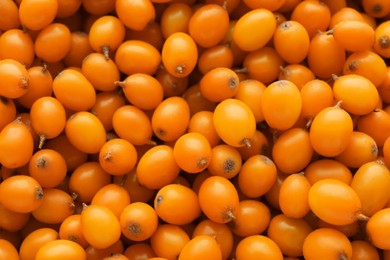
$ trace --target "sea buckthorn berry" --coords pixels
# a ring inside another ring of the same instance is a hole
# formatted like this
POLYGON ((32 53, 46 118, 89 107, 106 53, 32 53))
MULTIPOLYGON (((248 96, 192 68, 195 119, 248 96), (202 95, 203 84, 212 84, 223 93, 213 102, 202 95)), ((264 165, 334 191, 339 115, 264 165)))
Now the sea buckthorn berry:
POLYGON ((126 103, 125 99, 122 94, 118 91, 114 90, 115 91, 106 91, 97 93, 96 97, 96 101, 94 105, 90 111, 97 116, 102 123, 104 127, 107 132, 113 130, 113 117, 115 113, 119 108, 123 107, 126 103))
POLYGON ((154 77, 147 74, 141 73, 136 73, 129 76, 123 81, 118 81, 114 83, 121 87, 126 98, 131 104, 141 109, 146 110, 152 110, 156 108, 161 102, 163 100, 164 92, 163 88, 160 82, 154 77), (145 97, 149 97, 146 100, 145 97))
POLYGON ((355 240, 351 242, 352 248, 352 259, 356 259, 357 260, 367 258, 374 260, 379 260, 380 258, 379 252, 377 248, 369 242, 362 240, 355 240))
POLYGON ((34 47, 36 56, 42 60, 48 62, 53 63, 61 61, 67 54, 71 47, 71 32, 67 26, 63 24, 59 23, 52 23, 41 30, 38 34, 35 40, 34 47), (57 46, 54 49, 53 46, 57 46))
POLYGON ((156 15, 156 11, 153 3, 149 0, 120 0, 115 2, 115 10, 119 19, 120 19, 125 26, 131 29, 137 30, 139 31, 144 29, 148 23, 154 21, 156 15))
POLYGON ((19 18, 22 25, 31 30, 37 31, 42 29, 52 23, 55 18, 58 11, 58 0, 46 0, 42 1, 32 0, 28 0, 26 1, 21 1, 19 8, 19 18))
POLYGON ((173 153, 176 162, 181 169, 186 172, 191 173, 198 173, 206 169, 210 163, 212 154, 212 152, 210 144, 206 137, 199 133, 186 133, 179 137, 174 144, 173 153))
POLYGON ((28 69, 29 81, 29 87, 26 93, 22 96, 17 99, 19 104, 26 108, 31 108, 32 104, 39 98, 52 95, 52 85, 53 79, 50 73, 45 66, 33 66, 28 69))
POLYGON ((212 175, 216 175, 224 177, 228 179, 231 179, 236 176, 239 172, 241 168, 242 164, 242 159, 240 154, 236 147, 233 147, 225 144, 221 144, 213 147, 211 151, 211 160, 207 168, 207 169, 212 175))
POLYGON ((238 175, 238 186, 241 192, 246 196, 250 198, 256 198, 261 196, 265 194, 272 188, 275 183, 277 179, 277 169, 274 163, 271 159, 266 156, 262 155, 254 155, 248 159, 242 164, 241 169, 238 175))
POLYGON ((320 31, 325 31, 328 27, 331 20, 331 12, 329 8, 326 4, 321 1, 316 0, 314 1, 302 1, 296 5, 291 14, 291 19, 300 23, 305 27, 311 39, 315 35, 320 31))
POLYGON ((311 40, 309 49, 307 57, 308 66, 315 75, 319 78, 325 80, 331 78, 332 74, 338 75, 342 72, 346 57, 346 52, 342 46, 335 40, 334 36, 325 32, 320 32, 314 36, 311 40), (327 63, 322 61, 327 60, 327 63))
POLYGON ((71 144, 81 151, 88 153, 98 153, 106 141, 106 133, 104 127, 98 118, 90 112, 83 111, 73 114, 67 121, 65 127, 65 133, 71 144))
POLYGON ((289 63, 299 63, 305 59, 309 50, 310 42, 309 34, 304 26, 298 22, 294 21, 285 21, 279 25, 276 29, 273 37, 273 41, 274 47, 283 60, 289 63))
POLYGON ((2 9, 0 13, 0 29, 1 31, 5 31, 18 28, 20 26, 19 11, 18 6, 16 2, 11 0, 7 0, 2 3, 4 4, 2 9))
POLYGON ((5 97, 0 97, 0 112, 2 115, 1 119, 0 120, 0 131, 8 124, 12 122, 16 117, 17 113, 17 111, 15 103, 12 99, 4 98, 5 97))
POLYGON ((338 225, 345 225, 353 223, 362 217, 361 214, 362 205, 359 196, 352 187, 338 180, 332 179, 324 179, 318 181, 312 185, 309 191, 308 199, 310 208, 314 214, 324 221, 331 224, 338 225))
POLYGON ((254 9, 263 8, 271 11, 275 11, 282 7, 285 4, 286 0, 267 1, 268 0, 263 1, 263 0, 258 1, 250 0, 245 0, 243 1, 250 9, 254 9))
POLYGON ((111 53, 113 53, 121 44, 125 38, 125 27, 121 21, 115 16, 106 15, 98 18, 92 25, 89 31, 89 41, 92 48, 95 51, 103 54, 106 59, 109 59, 111 53))
POLYGON ((283 255, 281 250, 279 247, 273 240, 266 236, 262 235, 251 235, 253 236, 248 236, 239 241, 236 248, 236 260, 253 259, 267 259, 283 260, 283 255))
POLYGON ((128 141, 134 145, 142 145, 152 143, 152 137, 153 133, 152 126, 150 120, 144 111, 134 106, 130 105, 123 105, 117 109, 114 113, 112 117, 112 122, 113 128, 116 134, 121 138, 128 141), (129 131, 130 127, 133 130, 129 131))
POLYGON ((178 260, 184 260, 209 259, 222 260, 222 253, 219 245, 214 237, 207 235, 200 235, 191 239, 183 248, 179 255, 178 260))
POLYGON ((152 128, 155 135, 160 139, 164 141, 173 141, 177 140, 180 136, 184 134, 187 130, 190 118, 190 112, 188 104, 184 98, 180 97, 170 97, 162 101, 156 108, 153 113, 151 120, 152 128))
POLYGON ((217 45, 209 48, 205 50, 200 54, 197 67, 202 74, 206 74, 209 71, 215 68, 221 67, 228 68, 232 68, 234 58, 232 49, 229 46, 220 44, 222 45, 217 45))
POLYGON ((29 163, 29 174, 38 181, 43 188, 54 188, 60 184, 64 180, 66 176, 67 170, 66 162, 63 156, 58 152, 54 150, 50 149, 43 149, 34 153, 29 163))
POLYGON ((355 52, 350 55, 346 60, 344 65, 343 72, 344 75, 349 74, 357 74, 365 77, 371 81, 378 88, 385 80, 387 73, 387 67, 385 62, 383 58, 376 53, 371 51, 363 51, 361 52, 355 52))
POLYGON ((162 34, 161 29, 160 23, 154 22, 152 22, 148 24, 147 25, 143 30, 139 31, 126 28, 126 34, 125 39, 128 40, 128 39, 139 40, 149 43, 153 46, 160 51, 164 42, 164 38, 162 34))
POLYGON ((262 202, 255 200, 248 199, 240 201, 238 210, 236 215, 236 219, 232 222, 232 226, 231 228, 233 233, 241 237, 245 237, 249 236, 263 233, 267 228, 270 222, 271 218, 271 214, 270 210, 267 205, 262 202))
POLYGON ((179 78, 172 75, 167 71, 165 69, 161 68, 154 77, 160 82, 161 86, 162 85, 164 96, 165 97, 179 96, 183 95, 186 90, 187 90, 189 83, 189 77, 179 78))
POLYGON ((132 241, 143 241, 151 237, 156 230, 158 225, 158 216, 153 207, 145 203, 141 202, 135 202, 126 206, 121 213, 119 219, 122 234, 132 241))
POLYGON ((53 92, 56 98, 67 108, 73 111, 86 111, 93 107, 96 101, 96 94, 95 90, 93 86, 83 74, 79 71, 68 68, 60 72, 54 79, 53 82, 53 92))
POLYGON ((188 24, 193 12, 191 8, 188 4, 184 3, 177 2, 173 2, 165 9, 161 15, 160 25, 161 27, 161 31, 165 39, 169 37, 172 34, 176 32, 181 32, 188 33, 188 24))
POLYGON ((301 128, 292 128, 287 130, 277 137, 272 149, 272 157, 278 169, 287 174, 296 173, 304 169, 310 162, 312 158, 313 154, 313 148, 310 142, 309 132, 301 128), (296 149, 300 149, 300 153, 296 153, 296 149))
POLYGON ((261 106, 263 114, 265 120, 269 126, 275 129, 281 130, 285 130, 291 128, 295 124, 298 119, 301 112, 302 105, 302 101, 299 89, 295 84, 289 81, 285 80, 280 80, 272 83, 265 89, 261 97, 261 106))
POLYGON ((188 33, 181 32, 177 32, 170 35, 165 41, 163 45, 161 54, 164 67, 169 73, 176 77, 181 78, 188 76, 192 72, 196 66, 198 59, 198 51, 197 46, 195 42, 188 33))
POLYGON ((88 243, 92 246, 97 249, 103 249, 113 245, 120 239, 121 232, 121 228, 119 220, 114 213, 105 206, 99 205, 88 205, 81 213, 81 223, 82 233, 88 243))
POLYGON ((110 174, 115 175, 123 175, 131 171, 135 167, 138 157, 137 152, 133 144, 130 143, 130 142, 120 138, 115 138, 106 142, 101 148, 99 152, 99 160, 100 164, 105 171, 110 174))
POLYGON ((53 240, 48 242, 40 247, 36 254, 36 258, 34 259, 41 260, 52 258, 57 258, 64 257, 70 259, 81 259, 86 258, 86 253, 82 247, 80 245, 73 241, 62 239, 56 239, 58 240, 53 240))
POLYGON ((32 216, 37 220, 43 223, 50 224, 58 224, 62 223, 65 219, 73 214, 75 210, 75 205, 72 197, 69 193, 57 188, 48 188, 43 190, 44 195, 42 204, 36 209, 32 211, 32 216))
POLYGON ((173 182, 180 173, 180 168, 176 162, 174 157, 173 150, 170 146, 166 145, 158 145, 151 148, 144 153, 140 158, 136 167, 136 174, 138 182, 143 186, 149 189, 153 190, 160 189, 165 186, 173 182))
POLYGON ((211 101, 215 102, 219 102, 224 100, 228 98, 232 98, 236 93, 238 88, 239 83, 239 79, 237 74, 231 69, 222 67, 218 67, 207 72, 202 78, 199 83, 200 89, 201 94, 206 98, 211 101))
POLYGON ((251 140, 251 147, 249 148, 245 146, 237 148, 239 152, 241 155, 242 159, 246 161, 246 160, 255 155, 270 155, 270 141, 266 135, 261 131, 260 130, 256 130, 255 134, 251 140))
POLYGON ((375 18, 382 18, 389 14, 390 14, 390 6, 389 2, 382 0, 370 1, 372 0, 362 0, 362 4, 364 12, 368 15, 375 18))
POLYGON ((219 245, 222 252, 223 259, 227 259, 232 252, 233 246, 233 234, 231 230, 228 225, 219 223, 206 219, 198 223, 193 231, 192 238, 201 235, 208 235, 215 238, 215 239, 219 245))
POLYGON ((20 62, 28 68, 30 67, 33 62, 35 56, 34 51, 34 45, 32 37, 26 32, 20 29, 9 29, 11 30, 4 31, 0 38, 0 57, 3 59, 13 59, 20 62))
POLYGON ((87 161, 76 168, 72 173, 69 180, 69 189, 72 194, 76 199, 75 200, 79 202, 90 203, 97 192, 103 187, 107 185, 111 182, 111 175, 104 171, 99 163, 94 161, 87 161))
POLYGON ((279 203, 281 210, 286 217, 297 218, 303 218, 307 214, 308 214, 310 209, 308 201, 308 196, 311 185, 305 176, 301 174, 291 174, 285 178, 280 188, 279 199, 279 203))
POLYGON ((225 143, 235 147, 239 147, 244 146, 250 147, 250 139, 254 136, 256 129, 256 121, 254 116, 252 112, 248 106, 243 102, 237 99, 231 99, 226 99, 217 105, 214 111, 213 121, 217 132, 220 137, 225 143))
POLYGON ((390 173, 386 166, 380 161, 370 161, 360 166, 354 175, 351 184, 351 186, 355 191, 359 197, 362 204, 362 213, 367 216, 372 216, 378 211, 385 207, 386 203, 389 201, 390 197, 389 193, 385 192, 390 188, 390 173))
POLYGON ((203 212, 209 219, 214 221, 218 223, 227 223, 234 220, 236 216, 236 213, 239 207, 239 199, 237 191, 234 185, 227 179, 223 177, 219 176, 211 176, 204 181, 201 185, 199 190, 198 195, 200 206, 203 212))
POLYGON ((325 108, 334 105, 334 99, 332 87, 325 81, 316 79, 310 81, 303 85, 300 91, 302 100, 302 105, 301 116, 309 120, 314 118, 319 112, 325 108))
POLYGON ((350 185, 352 180, 352 173, 350 169, 346 166, 340 162, 334 159, 320 159, 310 163, 305 169, 304 174, 307 179, 311 185, 320 180, 325 179, 336 179, 345 183, 346 184, 350 185))
POLYGON ((288 65, 280 68, 280 72, 278 78, 280 80, 287 80, 293 83, 300 89, 304 86, 303 85, 310 81, 315 79, 316 77, 309 67, 306 66, 301 64, 290 64, 288 65))
POLYGON ((83 8, 84 8, 87 13, 96 16, 100 16, 105 15, 115 10, 115 1, 113 0, 104 0, 97 2, 93 0, 83 0, 82 3, 83 8))
POLYGON ((277 26, 276 21, 274 14, 270 11, 261 7, 260 9, 251 10, 239 18, 235 26, 233 33, 233 40, 237 45, 241 49, 245 51, 253 51, 261 48, 265 46, 272 38, 277 26), (253 30, 258 30, 254 34, 253 30))
POLYGON ((318 228, 309 233, 304 241, 303 246, 303 256, 308 260, 321 258, 328 259, 334 258, 335 259, 352 259, 352 247, 351 243, 347 237, 341 232, 334 229, 328 228, 318 228))
POLYGON ((350 142, 345 150, 334 158, 339 161, 348 167, 353 168, 358 168, 364 164, 376 160, 378 156, 378 147, 375 141, 372 137, 365 133, 358 131, 354 131, 351 136, 350 142))
POLYGON ((261 82, 257 80, 249 79, 241 81, 240 82, 237 91, 234 97, 234 98, 242 101, 249 106, 255 116, 256 122, 260 122, 264 121, 260 104, 260 100, 261 96, 266 88, 266 86, 261 82))
POLYGON ((196 113, 197 112, 204 111, 208 111, 213 112, 217 104, 207 99, 201 95, 200 90, 199 84, 196 84, 191 86, 184 92, 182 96, 187 102, 190 108, 190 114, 192 115, 196 113))
POLYGON ((196 10, 192 15, 189 21, 188 28, 188 33, 200 47, 207 48, 211 47, 216 45, 222 41, 225 35, 228 30, 229 24, 229 17, 228 13, 225 8, 219 5, 215 4, 205 4, 196 10))
POLYGON ((335 40, 347 51, 353 52, 356 51, 363 51, 370 50, 374 46, 375 40, 375 32, 373 28, 365 22, 355 21, 343 21, 335 25, 335 27, 331 29, 335 40))
POLYGON ((341 101, 341 107, 346 110, 346 111, 356 115, 364 115, 374 111, 375 108, 377 108, 379 98, 379 94, 377 89, 375 85, 369 80, 363 76, 355 74, 350 74, 336 77, 333 86, 333 90, 334 96, 336 101, 341 101))
POLYGON ((101 91, 114 91, 117 87, 115 83, 116 81, 120 80, 120 73, 114 61, 110 59, 106 59, 103 54, 97 53, 91 53, 82 60, 81 70, 83 74, 90 82, 96 90, 101 91))
POLYGON ((81 67, 83 59, 89 54, 93 52, 93 50, 89 42, 89 36, 86 32, 80 31, 72 31, 71 34, 71 46, 68 52, 65 56, 63 60, 64 63, 68 66, 70 66, 81 67))
POLYGON ((359 117, 357 124, 357 130, 365 133, 372 137, 375 141, 378 147, 382 147, 389 135, 387 134, 390 129, 390 115, 384 110, 377 108, 375 110, 365 115, 359 117))
POLYGON ((0 86, 0 95, 9 98, 17 98, 23 96, 28 91, 29 85, 29 77, 27 69, 19 62, 13 59, 2 59, 0 62, 0 78, 2 83, 0 86))
POLYGON ((131 201, 130 196, 126 188, 121 185, 115 183, 111 183, 104 186, 97 191, 93 197, 91 204, 102 205, 107 207, 119 218, 121 213, 125 207, 129 205, 131 201))
MULTIPOLYGON (((364 22, 364 19, 361 13, 357 10, 352 7, 350 7, 345 4, 344 6, 340 6, 336 12, 332 15, 331 20, 329 26, 329 28, 333 28, 334 26, 340 22, 345 21, 359 21, 364 22)), ((330 3, 330 1, 326 1, 329 2, 326 4, 330 3)))
POLYGON ((20 246, 19 253, 20 259, 28 259, 35 258, 36 255, 39 249, 45 244, 51 241, 57 240, 59 235, 58 231, 57 231, 52 228, 45 227, 41 227, 36 229, 28 234, 27 235, 22 242, 20 246))
POLYGON ((150 239, 150 243, 153 250, 155 254, 161 257, 165 257, 166 259, 173 258, 177 258, 181 252, 183 248, 190 240, 189 236, 182 227, 176 225, 166 224, 160 224, 150 239))
POLYGON ((251 79, 257 80, 264 84, 269 84, 278 79, 280 72, 280 68, 284 66, 285 64, 284 60, 280 56, 275 49, 271 47, 266 46, 254 51, 249 52, 243 59, 244 71, 248 74, 251 79))
POLYGON ((0 188, 0 198, 1 204, 7 209, 19 213, 28 213, 33 211, 37 209, 42 205, 44 196, 43 190, 41 186, 34 178, 30 176, 20 175, 16 175, 8 178, 1 183, 0 188))
POLYGON ((32 105, 30 110, 31 120, 31 125, 34 130, 40 137, 40 141, 39 148, 42 148, 46 139, 51 139, 56 137, 60 135, 63 131, 65 127, 66 121, 66 114, 65 109, 61 103, 56 98, 52 97, 43 97, 36 100, 32 105))
POLYGON ((381 23, 380 23, 375 30, 375 39, 374 48, 377 53, 381 56, 385 58, 389 58, 390 56, 390 21, 385 21, 381 23))
POLYGON ((136 73, 144 73, 150 75, 156 74, 161 62, 161 55, 159 51, 152 45, 146 42, 138 40, 129 40, 123 42, 118 48, 115 53, 115 62, 119 70, 126 75, 130 75, 136 73))
POLYGON ((370 218, 367 223, 366 228, 367 235, 374 246, 380 249, 386 250, 390 250, 390 246, 389 241, 385 239, 389 233, 389 224, 388 220, 389 218, 390 210, 389 208, 385 208, 378 211, 372 216, 370 218))
POLYGON ((310 141, 314 150, 321 155, 329 157, 336 156, 346 149, 350 141, 351 136, 353 131, 353 124, 351 116, 343 109, 337 106, 326 108, 320 111, 313 120, 311 124, 309 133, 310 135, 310 141), (333 131, 329 131, 329 129, 333 129, 333 131))
POLYGON ((169 184, 160 189, 157 193, 154 200, 154 208, 157 214, 161 219, 170 224, 177 225, 183 225, 188 224, 192 222, 200 216, 201 210, 199 203, 197 194, 189 188, 179 184, 169 184))
POLYGON ((0 135, 0 161, 3 166, 9 168, 17 168, 27 164, 31 158, 34 148, 34 142, 33 137, 28 126, 24 124, 19 118, 13 121, 8 124, 1 130, 0 135))
POLYGON ((272 239, 279 247, 283 254, 288 256, 295 257, 299 257, 303 255, 302 247, 307 236, 312 232, 312 228, 310 226, 308 222, 301 218, 294 218, 288 217, 282 214, 280 214, 273 217, 270 222, 268 227, 267 232, 268 237, 272 239))
POLYGON ((220 142, 220 138, 217 133, 213 122, 213 112, 204 110, 206 111, 200 111, 191 116, 188 127, 188 133, 195 132, 202 134, 209 142, 211 147, 213 147, 219 144, 220 142))

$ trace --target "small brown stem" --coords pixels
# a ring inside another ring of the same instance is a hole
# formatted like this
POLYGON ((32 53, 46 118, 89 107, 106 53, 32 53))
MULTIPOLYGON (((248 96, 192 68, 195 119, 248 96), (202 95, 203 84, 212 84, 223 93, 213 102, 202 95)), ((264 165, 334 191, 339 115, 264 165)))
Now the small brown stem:
POLYGON ((224 215, 224 218, 229 219, 232 221, 235 221, 236 219, 236 217, 233 212, 232 209, 230 209, 226 211, 224 215))
POLYGON ((337 101, 337 103, 335 105, 336 108, 341 108, 342 100, 341 100, 337 101))
POLYGON ((335 81, 340 77, 335 74, 331 74, 331 77, 333 81, 335 81))
POLYGON ((251 148, 251 144, 249 139, 248 138, 244 138, 242 141, 242 145, 243 143, 247 148, 251 148))
POLYGON ((334 28, 331 29, 325 32, 327 36, 328 35, 333 35, 335 30, 334 29, 334 28))
POLYGON ((371 218, 361 213, 359 215, 358 213, 357 220, 360 221, 366 222, 371 218))
POLYGON ((150 145, 154 146, 158 144, 154 141, 152 140, 151 140, 150 140, 145 144, 150 145))
POLYGON ((43 134, 39 136, 40 138, 38 148, 41 149, 42 149, 43 145, 44 146, 46 139, 46 135, 43 134))
POLYGON ((229 3, 225 0, 222 4, 222 9, 223 7, 226 11, 227 10, 228 4, 229 3))
POLYGON ((308 118, 306 123, 305 125, 305 129, 307 132, 310 128, 313 121, 313 118, 311 117, 309 118, 308 118))
POLYGON ((239 73, 246 73, 244 74, 248 73, 248 69, 245 67, 241 68, 234 69, 234 72, 239 73))
POLYGON ((103 45, 101 48, 103 54, 106 60, 109 60, 110 58, 109 53, 110 55, 110 47, 107 45, 103 45))
POLYGON ((123 175, 119 183, 119 185, 123 187, 128 177, 128 174, 124 174, 126 175, 123 175))
POLYGON ((76 192, 72 192, 71 195, 73 201, 74 201, 79 197, 77 193, 76 192))
POLYGON ((115 85, 120 87, 123 88, 125 87, 125 82, 123 81, 115 81, 114 83, 115 85))

